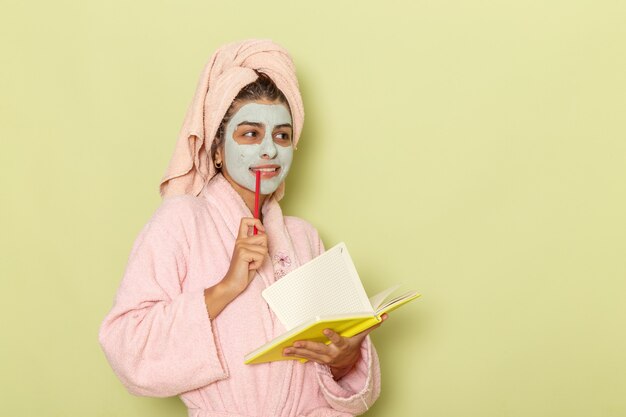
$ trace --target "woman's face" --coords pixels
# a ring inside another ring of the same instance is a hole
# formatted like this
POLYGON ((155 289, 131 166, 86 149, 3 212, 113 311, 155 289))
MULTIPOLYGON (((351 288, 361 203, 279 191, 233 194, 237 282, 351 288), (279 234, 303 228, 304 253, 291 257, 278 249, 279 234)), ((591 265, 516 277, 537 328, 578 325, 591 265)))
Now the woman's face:
POLYGON ((286 105, 279 102, 274 102, 263 100, 243 102, 230 119, 226 127, 223 151, 224 170, 239 185, 253 192, 255 191, 255 178, 257 170, 261 172, 261 185, 260 193, 264 195, 273 193, 286 177, 291 166, 293 155, 292 136, 293 132, 291 115, 286 105))

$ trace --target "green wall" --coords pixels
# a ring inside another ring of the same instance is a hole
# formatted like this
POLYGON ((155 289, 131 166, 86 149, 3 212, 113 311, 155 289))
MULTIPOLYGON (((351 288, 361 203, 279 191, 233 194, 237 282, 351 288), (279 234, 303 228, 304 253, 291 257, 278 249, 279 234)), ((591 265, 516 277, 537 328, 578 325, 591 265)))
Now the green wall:
POLYGON ((626 218, 626 3, 619 1, 333 1, 73 1, 37 2, 4 0, 0 17, 0 140, 0 254, 2 338, 0 345, 0 416, 56 416, 185 416, 180 400, 136 398, 126 393, 111 371, 97 343, 97 328, 110 307, 134 238, 160 202, 157 190, 199 75, 213 50, 223 43, 250 37, 270 37, 291 51, 299 72, 308 117, 284 203, 286 212, 306 218, 317 226, 328 247, 345 240, 371 293, 399 281, 424 296, 398 312, 373 336, 382 361, 383 394, 367 416, 488 417, 609 417, 626 415, 626 218))

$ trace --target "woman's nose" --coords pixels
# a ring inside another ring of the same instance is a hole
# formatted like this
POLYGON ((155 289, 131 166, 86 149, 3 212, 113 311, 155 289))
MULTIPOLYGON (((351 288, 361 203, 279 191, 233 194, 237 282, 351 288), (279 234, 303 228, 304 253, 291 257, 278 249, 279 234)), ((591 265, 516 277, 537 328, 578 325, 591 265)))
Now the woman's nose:
POLYGON ((273 141, 271 134, 265 136, 261 144, 260 153, 262 158, 267 159, 272 159, 276 156, 277 152, 276 145, 273 141))

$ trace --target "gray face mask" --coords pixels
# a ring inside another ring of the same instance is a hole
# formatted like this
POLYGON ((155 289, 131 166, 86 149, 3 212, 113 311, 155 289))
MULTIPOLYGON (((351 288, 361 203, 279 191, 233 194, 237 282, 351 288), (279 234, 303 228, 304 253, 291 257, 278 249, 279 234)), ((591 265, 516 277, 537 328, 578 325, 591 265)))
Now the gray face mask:
POLYGON ((274 131, 279 127, 293 124, 289 111, 284 104, 261 104, 252 102, 244 105, 233 115, 226 127, 224 150, 224 159, 226 170, 233 180, 243 187, 251 191, 255 192, 255 170, 261 171, 261 188, 260 193, 265 195, 273 193, 284 180, 289 172, 293 157, 293 148, 291 140, 286 141, 282 135, 274 131), (233 135, 241 124, 238 136, 239 143, 235 140, 233 135))

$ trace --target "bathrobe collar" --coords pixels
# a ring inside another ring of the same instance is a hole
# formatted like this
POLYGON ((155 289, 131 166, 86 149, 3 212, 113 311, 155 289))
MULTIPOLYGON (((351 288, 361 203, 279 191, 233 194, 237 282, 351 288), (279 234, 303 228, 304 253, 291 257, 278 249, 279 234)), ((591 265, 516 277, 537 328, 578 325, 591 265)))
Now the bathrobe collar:
MULTIPOLYGON (((286 227, 282 211, 279 204, 274 195, 270 195, 265 201, 262 207, 263 221, 268 238, 269 256, 258 271, 267 287, 290 271, 296 268, 300 265, 286 227)), ((241 218, 246 217, 254 217, 241 197, 220 172, 210 179, 200 194, 209 200, 218 201, 217 207, 235 240, 238 234, 241 218)))

